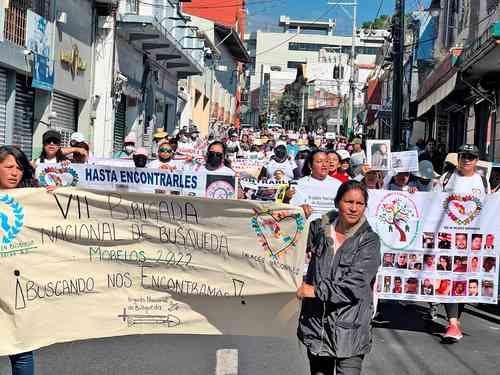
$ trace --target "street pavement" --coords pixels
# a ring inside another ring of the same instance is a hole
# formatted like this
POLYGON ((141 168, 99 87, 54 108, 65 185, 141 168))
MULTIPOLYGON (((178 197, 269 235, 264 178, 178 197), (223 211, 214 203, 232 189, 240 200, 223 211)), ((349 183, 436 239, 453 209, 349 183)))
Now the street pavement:
MULTIPOLYGON (((99 339, 55 345, 36 351, 37 375, 89 374, 94 375, 157 375, 161 374, 190 375, 196 374, 211 375, 309 375, 305 353, 296 340, 255 337, 227 336, 196 336, 146 335, 99 339)), ((440 315, 437 322, 427 321, 422 318, 427 309, 425 304, 413 304, 403 305, 392 301, 381 305, 384 321, 374 325, 374 346, 365 363, 363 375, 381 374, 386 375, 500 375, 500 358, 498 346, 500 342, 500 317, 467 305, 462 320, 464 337, 459 343, 451 345, 441 343, 441 334, 445 331, 444 309, 440 308, 440 315)), ((0 357, 0 375, 11 375, 7 357, 0 357)))

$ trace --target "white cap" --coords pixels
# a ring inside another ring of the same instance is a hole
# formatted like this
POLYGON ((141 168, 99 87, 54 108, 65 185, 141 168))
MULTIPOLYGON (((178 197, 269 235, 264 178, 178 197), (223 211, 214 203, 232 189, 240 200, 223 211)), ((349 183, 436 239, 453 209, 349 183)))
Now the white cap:
POLYGON ((86 142, 85 138, 83 134, 79 132, 75 132, 71 134, 70 141, 75 141, 79 143, 86 142))
POLYGON ((336 152, 339 156, 341 161, 343 160, 350 159, 350 154, 347 150, 339 149, 341 150, 336 150, 336 152))
POLYGON ((277 143, 276 141, 275 148, 277 148, 279 146, 283 146, 287 147, 287 143, 284 141, 278 141, 277 143))

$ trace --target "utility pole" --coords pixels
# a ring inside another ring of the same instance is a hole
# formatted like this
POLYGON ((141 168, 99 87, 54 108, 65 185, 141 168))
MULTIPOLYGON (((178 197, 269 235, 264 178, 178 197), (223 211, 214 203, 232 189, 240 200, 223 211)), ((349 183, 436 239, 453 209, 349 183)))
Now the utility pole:
POLYGON ((404 24, 405 4, 404 0, 396 0, 395 11, 393 19, 393 81, 392 104, 392 123, 391 130, 392 150, 396 151, 400 151, 401 137, 402 109, 403 85, 403 69, 404 47, 404 24))
POLYGON ((355 97, 356 69, 356 49, 357 27, 357 8, 358 4, 356 0, 352 2, 329 2, 328 5, 335 5, 340 6, 347 15, 352 18, 352 38, 351 61, 351 66, 350 89, 349 97, 348 120, 347 127, 345 136, 349 136, 350 131, 354 129, 354 109, 355 97), (353 6, 353 11, 351 15, 345 8, 347 6, 353 6))

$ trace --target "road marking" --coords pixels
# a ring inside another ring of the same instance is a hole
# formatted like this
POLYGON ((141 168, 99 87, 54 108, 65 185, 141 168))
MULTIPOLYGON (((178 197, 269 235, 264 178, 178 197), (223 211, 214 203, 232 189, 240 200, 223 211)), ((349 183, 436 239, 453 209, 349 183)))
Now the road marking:
POLYGON ((216 353, 216 370, 215 375, 238 375, 238 349, 218 349, 216 353))

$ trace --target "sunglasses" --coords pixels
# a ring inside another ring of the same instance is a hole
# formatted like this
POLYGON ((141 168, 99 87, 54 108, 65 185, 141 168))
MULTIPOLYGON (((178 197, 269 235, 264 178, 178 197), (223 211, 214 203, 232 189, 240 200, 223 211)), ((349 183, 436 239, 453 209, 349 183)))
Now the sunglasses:
POLYGON ((219 157, 223 157, 224 155, 223 153, 210 151, 208 152, 211 153, 211 154, 219 157))
POLYGON ((158 151, 162 153, 164 152, 167 153, 172 153, 172 148, 166 147, 160 147, 158 151))
POLYGON ((56 145, 60 145, 60 140, 56 139, 49 139, 43 144, 47 145, 52 144, 56 145))

